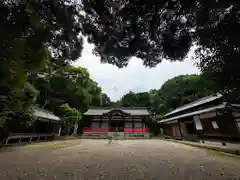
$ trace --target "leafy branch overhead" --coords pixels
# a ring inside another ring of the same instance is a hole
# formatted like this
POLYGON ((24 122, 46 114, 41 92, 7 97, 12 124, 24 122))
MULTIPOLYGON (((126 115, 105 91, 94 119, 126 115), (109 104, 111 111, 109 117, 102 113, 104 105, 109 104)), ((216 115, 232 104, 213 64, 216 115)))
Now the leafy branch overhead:
POLYGON ((226 95, 231 94, 229 98, 234 101, 239 95, 240 73, 240 63, 238 59, 240 54, 240 37, 238 34, 240 30, 240 1, 216 0, 171 0, 152 1, 140 0, 104 0, 100 1, 88 0, 83 0, 83 9, 85 12, 83 28, 85 36, 88 35, 88 41, 95 44, 95 53, 101 57, 101 61, 117 65, 119 67, 123 67, 127 65, 130 58, 135 56, 143 60, 144 65, 154 67, 164 59, 177 60, 182 60, 187 54, 191 46, 195 45, 197 49, 195 54, 199 67, 204 74, 214 82, 217 89, 226 95))

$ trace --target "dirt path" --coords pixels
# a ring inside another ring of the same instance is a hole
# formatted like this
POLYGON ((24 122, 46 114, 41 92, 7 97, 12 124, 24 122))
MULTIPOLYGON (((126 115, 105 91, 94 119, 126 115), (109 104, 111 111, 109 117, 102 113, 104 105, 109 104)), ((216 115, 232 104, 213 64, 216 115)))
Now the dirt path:
POLYGON ((180 179, 185 180, 192 179, 196 180, 200 179, 209 180, 215 179, 219 180, 234 179, 240 179, 240 158, 236 157, 231 157, 215 152, 209 151, 180 144, 161 140, 132 140, 118 141, 108 145, 106 140, 75 140, 73 141, 52 143, 44 143, 15 148, 13 151, 0 152, 0 179, 11 179, 38 180, 42 179, 47 180, 59 179, 64 180, 101 180, 112 180, 116 179, 123 180, 146 180, 150 179, 161 180, 172 180, 180 179))

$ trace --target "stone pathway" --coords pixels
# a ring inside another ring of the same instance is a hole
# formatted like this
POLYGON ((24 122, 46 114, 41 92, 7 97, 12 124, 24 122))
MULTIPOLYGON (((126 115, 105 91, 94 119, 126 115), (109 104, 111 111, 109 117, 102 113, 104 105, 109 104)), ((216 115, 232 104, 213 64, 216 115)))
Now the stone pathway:
POLYGON ((240 158, 236 156, 227 156, 221 153, 188 146, 182 144, 161 140, 131 140, 113 141, 113 144, 108 144, 107 140, 76 140, 64 142, 44 143, 14 148, 14 149, 0 152, 0 179, 49 180, 57 179, 62 180, 112 180, 116 179, 121 180, 148 180, 152 179, 159 180, 185 180, 192 179, 196 180, 200 179, 209 180, 215 179, 220 180, 224 180, 228 179, 235 180, 240 179, 240 158))

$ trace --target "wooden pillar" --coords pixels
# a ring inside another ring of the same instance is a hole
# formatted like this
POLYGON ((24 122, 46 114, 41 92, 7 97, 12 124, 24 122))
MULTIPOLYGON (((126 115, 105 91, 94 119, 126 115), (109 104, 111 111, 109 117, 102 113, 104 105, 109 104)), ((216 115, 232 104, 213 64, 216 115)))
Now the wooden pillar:
POLYGON ((145 128, 144 125, 144 120, 145 116, 144 115, 141 119, 142 129, 145 128))
POLYGON ((74 126, 74 128, 73 135, 77 135, 78 128, 78 124, 77 122, 74 126))
MULTIPOLYGON (((111 122, 111 117, 110 114, 108 120, 109 118, 109 126, 111 122)), ((111 131, 112 131, 112 127, 110 126, 111 127, 111 131)))
POLYGON ((134 124, 133 115, 132 118, 132 130, 134 128, 134 124))
POLYGON ((123 116, 123 127, 122 131, 124 132, 125 124, 125 116, 123 116))
POLYGON ((35 120, 32 125, 32 130, 34 134, 36 130, 35 128, 36 124, 36 120, 35 120))
POLYGON ((60 136, 61 134, 61 124, 59 124, 59 126, 57 136, 60 136))
POLYGON ((102 126, 102 116, 100 116, 99 127, 100 129, 102 126))

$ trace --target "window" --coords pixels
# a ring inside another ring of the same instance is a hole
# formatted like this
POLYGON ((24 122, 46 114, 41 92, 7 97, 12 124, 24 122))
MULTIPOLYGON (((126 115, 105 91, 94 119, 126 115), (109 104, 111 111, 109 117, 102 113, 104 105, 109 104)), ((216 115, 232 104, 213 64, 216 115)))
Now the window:
POLYGON ((133 128, 132 122, 125 122, 125 128, 133 128))
POLYGON ((134 128, 142 128, 142 123, 140 122, 134 122, 134 128))
POLYGON ((193 118, 195 123, 196 129, 199 130, 203 130, 203 128, 201 122, 199 118, 199 116, 194 116, 194 118, 193 118))
POLYGON ((102 128, 108 128, 108 122, 102 122, 101 127, 102 128))
POLYGON ((218 126, 216 121, 212 121, 212 125, 214 129, 218 129, 218 126))

